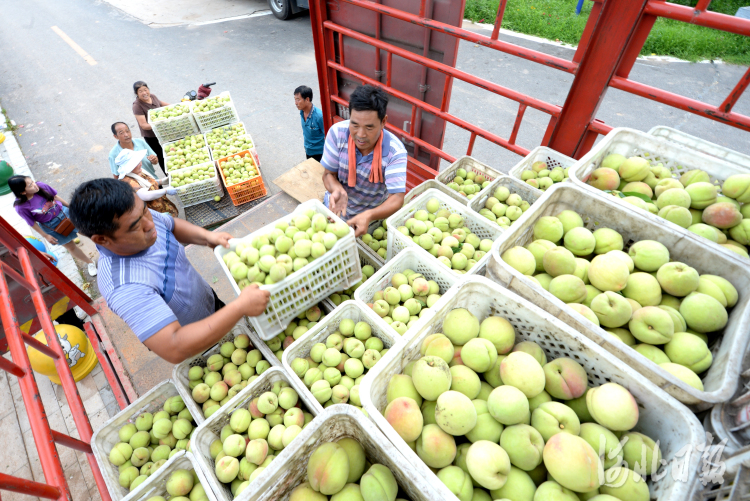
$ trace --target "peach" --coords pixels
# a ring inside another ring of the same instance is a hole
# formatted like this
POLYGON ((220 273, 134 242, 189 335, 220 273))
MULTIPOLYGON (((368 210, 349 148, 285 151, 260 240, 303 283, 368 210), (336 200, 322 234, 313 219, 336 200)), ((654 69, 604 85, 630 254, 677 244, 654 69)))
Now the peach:
POLYGON ((702 210, 716 202, 717 194, 717 187, 709 182, 694 182, 685 187, 685 191, 690 195, 691 201, 690 208, 702 210))
POLYGON ((627 501, 648 501, 650 497, 649 489, 645 479, 639 474, 625 467, 617 466, 604 471, 605 483, 599 488, 600 494, 613 496, 615 499, 627 501))
POLYGON ((580 428, 580 422, 574 411, 569 407, 561 402, 549 402, 543 403, 536 408, 532 414, 531 419, 531 424, 542 436, 546 442, 555 434, 563 432, 578 435, 580 428))
POLYGON ((552 398, 545 390, 538 395, 529 400, 529 408, 532 413, 537 407, 543 403, 547 402, 552 401, 552 398))
POLYGON ((484 488, 492 490, 501 488, 507 481, 507 476, 510 470, 511 465, 509 457, 506 451, 498 444, 485 440, 480 440, 469 447, 466 457, 466 465, 472 478, 484 488))
POLYGON ((452 310, 448 313, 443 321, 443 333, 450 339, 453 344, 462 346, 472 339, 478 336, 480 327, 478 319, 470 312, 463 308, 457 308, 452 310))
POLYGON ((305 482, 294 489, 290 494, 289 501, 327 501, 328 498, 322 494, 313 490, 309 483, 305 482))
POLYGON ((495 388, 491 393, 487 403, 489 411, 493 418, 502 424, 507 426, 524 423, 528 424, 530 417, 529 401, 525 395, 518 389, 512 386, 505 385, 495 388))
POLYGON ((697 292, 708 294, 716 299, 726 307, 732 307, 737 303, 738 297, 738 293, 735 287, 729 281, 722 277, 714 275, 705 274, 699 276, 699 284, 697 292))
POLYGON ((562 301, 566 303, 579 303, 585 299, 587 294, 586 284, 577 276, 570 274, 566 274, 555 277, 549 282, 549 292, 562 301))
POLYGON ((450 368, 451 380, 450 389, 462 393, 472 400, 476 398, 481 388, 481 382, 479 376, 471 369, 464 365, 455 365, 450 368))
POLYGON ((502 317, 494 316, 490 316, 480 323, 479 338, 487 339, 493 343, 499 355, 506 354, 511 350, 515 342, 515 331, 512 324, 502 317))
POLYGON ((601 167, 594 170, 589 177, 587 183, 596 188, 602 190, 616 190, 620 183, 620 177, 617 171, 613 169, 605 167, 601 167))
POLYGON ((531 252, 535 258, 536 262, 536 271, 540 272, 544 271, 543 262, 543 257, 546 252, 551 249, 556 247, 556 244, 552 242, 547 240, 539 239, 540 240, 535 240, 527 245, 525 248, 531 252))
POLYGON ((572 228, 564 234, 564 246, 576 256, 585 256, 590 254, 593 252, 596 245, 596 240, 591 231, 583 227, 572 228))
POLYGON ((621 163, 618 170, 620 178, 629 183, 644 180, 650 172, 650 164, 646 159, 639 157, 630 157, 621 163))
POLYGON ((412 377, 404 374, 393 375, 388 383, 386 398, 387 402, 389 403, 400 397, 408 397, 414 399, 420 407, 423 401, 422 397, 416 389, 413 382, 412 377))
POLYGON ((609 468, 619 463, 623 458, 623 454, 620 449, 618 437, 608 429, 596 423, 581 423, 579 436, 585 440, 597 453, 601 461, 605 468, 609 468))
POLYGON ((501 257, 504 262, 519 272, 524 275, 533 275, 536 268, 536 260, 533 254, 528 250, 520 246, 516 246, 505 251, 501 257))
POLYGON ((612 328, 608 329, 605 329, 605 332, 609 333, 615 341, 621 342, 629 346, 635 346, 637 343, 637 341, 627 329, 621 328, 612 328))
POLYGON ((466 343, 462 349, 462 359, 465 365, 476 372, 484 372, 494 365, 497 359, 498 354, 494 344, 489 340, 481 338, 473 338, 466 343))
POLYGON ((704 391, 704 387, 702 382, 698 375, 690 369, 684 366, 669 362, 664 363, 660 363, 659 366, 669 373, 690 386, 691 386, 700 391, 704 391))
POLYGON ((656 185, 654 189, 654 196, 657 198, 665 191, 672 188, 683 189, 684 187, 680 181, 671 177, 667 177, 659 180, 656 185))
POLYGON ((550 241, 556 243, 560 241, 563 236, 563 227, 562 223, 558 218, 551 216, 543 216, 537 220, 533 227, 533 232, 535 240, 541 239, 550 241))
POLYGON ((681 262, 671 262, 665 264, 658 269, 656 277, 663 290, 669 294, 679 297, 683 297, 696 290, 699 284, 699 276, 697 271, 693 268, 681 262))
POLYGON ((725 237, 726 236, 717 229, 707 224, 699 223, 698 224, 694 224, 688 227, 687 230, 697 235, 716 243, 720 243, 720 235, 725 237))
POLYGON ((420 354, 423 356, 436 356, 443 359, 447 364, 453 359, 454 351, 453 343, 443 334, 437 333, 426 337, 423 341, 420 348, 420 354))
POLYGON ((490 491, 491 498, 497 500, 532 501, 536 490, 536 486, 530 475, 524 471, 511 465, 510 470, 507 476, 507 481, 501 488, 490 491))
POLYGON ((643 272, 631 273, 626 282, 626 287, 621 291, 625 298, 632 299, 642 306, 655 306, 660 304, 662 296, 662 290, 658 281, 653 275, 643 272))
POLYGON ((580 397, 586 392, 588 385, 587 375, 585 369, 577 362, 571 358, 561 357, 550 362, 544 365, 543 370, 546 378, 545 389, 552 397, 564 400, 568 400, 580 397))
POLYGON ((704 341, 700 338, 692 334, 685 332, 676 332, 671 340, 664 345, 664 350, 671 362, 685 366, 698 374, 709 368, 712 362, 712 356, 711 352, 704 341))
POLYGON ((741 203, 750 203, 750 174, 737 174, 729 177, 725 180, 722 186, 722 193, 723 195, 736 200, 741 203))
POLYGON ((613 431, 628 431, 638 423, 639 411, 637 403, 629 391, 617 383, 605 383, 605 384, 589 390, 586 395, 587 408, 596 422, 613 431))
POLYGON ((629 182, 620 190, 624 193, 637 193, 642 194, 650 198, 653 198, 653 191, 651 187, 646 183, 641 181, 635 182, 629 182))
POLYGON ((512 464, 517 467, 525 471, 532 470, 542 463, 542 455, 544 447, 544 441, 542 436, 534 427, 524 424, 517 424, 506 428, 502 433, 500 440, 500 445, 507 453, 512 464))
POLYGON ((588 271, 588 276, 589 280, 593 286, 602 291, 610 291, 617 292, 621 290, 626 286, 628 277, 630 273, 627 265, 620 257, 613 254, 601 254, 594 257, 588 271))
POLYGON ((444 468, 452 463, 456 455, 456 447, 455 438, 444 431, 436 424, 428 424, 423 429, 422 433, 416 442, 416 453, 430 468, 444 468))
POLYGON ((362 498, 368 501, 395 501, 399 488, 396 480, 392 472, 385 466, 381 464, 373 464, 365 474, 361 476, 360 487, 362 498))
POLYGON ((600 461, 597 453, 583 438, 567 433, 557 433, 546 442, 543 452, 543 458, 544 464, 552 478, 564 487, 577 492, 590 492, 600 487, 599 476, 600 461))
MULTIPOLYGON (((734 241, 739 244, 744 245, 750 245, 750 219, 747 218, 742 220, 739 224, 729 229, 729 234, 734 241)), ((737 248, 740 250, 744 250, 746 252, 737 252, 740 254, 745 254, 747 253, 746 249, 737 248)), ((738 250, 731 249, 736 252, 738 250)))
POLYGON ((564 232, 565 234, 572 229, 578 227, 583 227, 584 225, 583 221, 580 215, 575 212, 571 210, 564 210, 555 216, 560 220, 563 225, 564 232))
POLYGON ((307 477, 311 487, 316 491, 326 495, 330 495, 335 494, 341 490, 347 482, 349 474, 349 463, 346 451, 336 443, 331 442, 320 445, 313 453, 309 459, 307 467, 307 477))
POLYGON ((394 429, 407 443, 416 440, 421 433, 423 425, 423 417, 420 409, 416 402, 412 399, 407 397, 399 397, 388 404, 384 412, 384 417, 394 429))
POLYGON ((463 436, 475 427, 477 420, 477 414, 475 408, 468 397, 462 393, 455 391, 446 391, 438 397, 435 409, 435 415, 437 424, 446 432, 455 436, 463 436))
POLYGON ((732 203, 726 202, 722 202, 718 203, 715 203, 705 208, 702 213, 702 222, 721 229, 727 229, 735 226, 741 222, 743 218, 737 206, 732 203))
POLYGON ((646 474, 656 473, 659 467, 662 456, 658 443, 649 437, 643 434, 635 432, 630 432, 621 437, 624 441, 627 437, 622 452, 625 463, 635 471, 645 471, 646 474))
POLYGON ((728 320, 728 314, 726 310, 718 300, 706 294, 697 292, 687 296, 680 305, 680 313, 683 317, 689 328, 700 333, 705 333, 717 331, 723 329, 728 320))
POLYGON ((489 407, 487 401, 476 399, 471 401, 477 415, 476 426, 465 434, 467 439, 473 443, 482 440, 488 440, 495 443, 499 442, 503 429, 502 424, 495 420, 489 412, 489 407))
POLYGON ((547 363, 547 359, 543 349, 535 342, 528 341, 524 341, 516 344, 513 348, 512 352, 522 352, 527 353, 536 359, 540 366, 542 366, 547 363))
POLYGON ((338 440, 337 444, 346 452, 349 464, 349 475, 347 479, 347 483, 357 482, 365 471, 366 463, 366 458, 364 450, 360 443, 356 440, 348 437, 338 440))
POLYGON ((522 391, 527 398, 532 398, 542 392, 544 389, 546 379, 542 368, 538 361, 532 356, 523 352, 513 352, 502 361, 500 369, 500 374, 503 381, 506 385, 514 386, 522 391))
POLYGON ((574 311, 578 313, 591 322, 598 326, 600 325, 600 321, 594 312, 588 307, 582 304, 578 303, 567 303, 568 308, 569 307, 574 311))
POLYGON ((663 265, 669 262, 669 252, 667 248, 659 242, 652 240, 643 240, 634 243, 630 248, 628 252, 635 266, 641 271, 650 272, 657 271, 663 265))
POLYGON ((576 493, 564 487, 552 480, 549 480, 539 485, 535 494, 534 499, 537 501, 579 501, 579 498, 576 493))
POLYGON ((648 344, 639 344, 633 347, 640 354, 657 364, 668 363, 670 361, 666 354, 659 348, 655 346, 648 344))
POLYGON ((568 275, 573 273, 576 268, 576 264, 575 257, 571 251, 564 247, 558 246, 544 252, 543 259, 542 259, 544 271, 553 277, 557 277, 561 275, 568 275))
POLYGON ((685 332, 687 328, 687 325, 684 319, 677 309, 664 305, 657 306, 668 313, 672 319, 675 327, 675 332, 685 332))
POLYGON ((470 475, 458 466, 447 466, 439 471, 436 476, 459 501, 471 501, 473 496, 472 480, 470 475))
POLYGON ((656 205, 659 210, 661 210, 668 206, 676 206, 686 208, 686 209, 690 208, 691 200, 690 196, 685 189, 673 188, 662 192, 656 200, 656 205))
POLYGON ((590 304, 590 308, 598 318, 599 322, 602 326, 613 328, 620 327, 628 323, 632 315, 632 307, 628 301, 623 296, 610 291, 606 291, 593 298, 590 304))
POLYGON ((679 180, 683 186, 688 186, 693 183, 700 182, 709 182, 710 178, 706 172, 699 169, 694 169, 688 171, 681 175, 679 180))
POLYGON ((663 218, 683 228, 687 228, 693 224, 693 219, 691 213, 687 208, 675 205, 665 205, 658 212, 658 216, 663 218))

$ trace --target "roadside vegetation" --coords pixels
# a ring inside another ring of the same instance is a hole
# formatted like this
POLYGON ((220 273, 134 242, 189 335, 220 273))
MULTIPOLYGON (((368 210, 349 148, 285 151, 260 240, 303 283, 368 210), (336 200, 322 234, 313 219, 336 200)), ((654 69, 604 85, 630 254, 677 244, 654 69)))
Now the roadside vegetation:
MULTIPOLYGON (((641 55, 659 55, 676 57, 690 61, 711 60, 719 59, 729 63, 746 65, 750 63, 750 37, 732 34, 668 19, 658 18, 642 50, 641 55)), ((579 42, 590 13, 593 2, 587 0, 579 17, 575 13, 576 0, 508 0, 501 28, 575 45, 579 42)), ((494 24, 499 0, 467 0, 464 17, 473 21, 494 24)), ((734 15, 739 7, 747 4, 747 0, 714 0, 708 10, 730 15, 734 15)), ((672 0, 673 3, 691 6, 697 5, 697 0, 672 0)))

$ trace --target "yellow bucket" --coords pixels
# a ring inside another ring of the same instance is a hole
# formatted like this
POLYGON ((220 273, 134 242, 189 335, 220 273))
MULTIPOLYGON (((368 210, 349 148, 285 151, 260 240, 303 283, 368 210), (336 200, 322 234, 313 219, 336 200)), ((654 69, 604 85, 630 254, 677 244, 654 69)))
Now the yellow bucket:
MULTIPOLYGON (((84 332, 75 326, 62 324, 54 326, 65 355, 68 365, 76 382, 80 381, 96 367, 98 360, 92 346, 84 332)), ((48 376, 51 381, 59 385, 60 380, 56 371, 53 359, 31 347, 27 347, 27 351, 32 367, 36 372, 48 376)), ((33 337, 47 346, 45 333, 41 330, 33 337)))

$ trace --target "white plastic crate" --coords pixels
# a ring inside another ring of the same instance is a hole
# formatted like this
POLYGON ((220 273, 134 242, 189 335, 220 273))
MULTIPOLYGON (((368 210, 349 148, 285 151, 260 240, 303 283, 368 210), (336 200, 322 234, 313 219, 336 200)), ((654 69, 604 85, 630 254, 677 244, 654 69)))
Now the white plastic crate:
MULTIPOLYGON (((191 450, 206 477, 208 484, 213 491, 218 501, 232 501, 233 497, 229 486, 220 482, 215 473, 215 462, 210 453, 210 445, 215 440, 220 439, 222 427, 229 424, 231 413, 240 408, 247 408, 251 401, 265 392, 270 391, 274 383, 280 381, 287 382, 299 395, 299 400, 303 405, 303 409, 316 416, 317 410, 309 400, 307 395, 301 391, 296 376, 287 374, 282 368, 272 367, 234 397, 224 406, 207 419, 196 431, 191 442, 191 450)), ((258 494, 257 486, 258 480, 269 475, 270 466, 242 492, 244 498, 250 493, 258 494)), ((289 456, 286 448, 271 462, 283 464, 289 456)), ((291 443, 298 442, 298 438, 291 443)))
MULTIPOLYGON (((576 160, 547 147, 541 146, 535 148, 517 164, 510 169, 508 175, 526 184, 522 179, 522 173, 527 170, 531 170, 534 163, 540 161, 546 162, 550 170, 556 167, 569 168, 575 164, 576 160)), ((539 194, 543 193, 542 190, 528 186, 539 194)))
POLYGON ((147 500, 154 496, 169 497, 166 488, 166 484, 170 474, 176 470, 182 469, 190 471, 195 471, 199 481, 203 487, 209 501, 218 501, 208 483, 205 474, 200 468, 193 454, 187 452, 181 451, 170 459, 152 475, 132 492, 132 501, 147 500))
MULTIPOLYGON (((153 109, 148 111, 147 120, 161 145, 175 141, 200 132, 192 113, 188 113, 174 118, 169 118, 165 120, 151 121, 152 112, 161 110, 166 107, 153 109)), ((188 104, 186 103, 175 103, 170 106, 177 104, 188 104)))
MULTIPOLYGON (((234 123, 215 128, 210 131, 206 131, 206 135, 217 130, 222 129, 228 129, 232 127, 237 125, 241 125, 245 133, 239 137, 245 137, 251 144, 251 147, 248 149, 255 149, 255 143, 251 135, 245 126, 244 122, 238 122, 234 123)), ((226 155, 222 155, 214 152, 214 151, 210 146, 207 140, 207 146, 211 155, 212 160, 217 160, 220 158, 225 158, 234 154, 240 153, 240 152, 245 150, 245 149, 238 151, 234 153, 230 153, 226 155)))
MULTIPOLYGON (((361 269, 353 230, 338 240, 333 247, 322 256, 303 268, 289 275, 283 280, 275 284, 260 287, 270 292, 269 303, 264 313, 256 317, 248 317, 249 323, 263 340, 270 339, 282 331, 295 316, 328 296, 335 291, 347 288, 362 279, 361 269)), ((233 251, 239 243, 250 243, 254 237, 269 234, 280 221, 291 223, 294 217, 307 210, 311 209, 326 216, 331 222, 343 222, 316 199, 299 204, 294 212, 242 238, 230 240, 230 247, 233 251)), ((214 250, 216 257, 237 295, 241 292, 222 258, 230 250, 218 245, 214 250)))
MULTIPOLYGON (((502 174, 500 171, 492 168, 470 156, 462 156, 436 176, 437 181, 445 185, 447 189, 451 191, 447 186, 456 176, 456 170, 463 168, 468 172, 472 172, 483 175, 487 181, 492 181, 502 174)), ((481 193, 485 190, 481 190, 476 195, 481 193)), ((456 196, 463 198, 461 195, 456 196)))
POLYGON ((665 139, 683 147, 689 148, 726 161, 735 164, 750 171, 750 156, 738 152, 697 137, 688 134, 673 128, 662 126, 657 126, 649 130, 648 134, 665 139))
MULTIPOLYGON (((381 269, 377 271, 355 291, 354 299, 366 305, 373 303, 373 297, 375 293, 381 291, 390 286, 393 275, 409 269, 421 274, 428 280, 433 280, 439 285, 439 292, 442 296, 452 287, 460 281, 459 275, 452 273, 446 273, 444 267, 428 253, 419 247, 409 247, 387 262, 381 269)), ((403 336, 407 336, 416 331, 418 325, 430 316, 429 312, 419 319, 403 336)), ((395 336, 399 334, 392 329, 395 336)))
MULTIPOLYGON (((475 216, 488 221, 492 224, 498 224, 492 221, 479 214, 479 211, 484 208, 488 198, 492 196, 497 188, 501 186, 508 188, 511 194, 517 194, 521 196, 523 200, 532 205, 545 193, 532 187, 520 180, 509 176, 503 175, 491 183, 491 184, 482 196, 478 196, 471 200, 468 205, 470 209, 476 213, 475 216)), ((512 224, 516 224, 515 220, 512 224)))
MULTIPOLYGON (((365 253, 368 257, 370 261, 376 261, 380 267, 385 261, 385 259, 380 257, 380 256, 377 252, 372 250, 369 246, 362 241, 361 237, 357 237, 357 244, 361 247, 360 254, 365 253)), ((384 220, 377 220, 369 224, 367 234, 371 235, 377 228, 381 226, 384 220)), ((387 238, 387 233, 385 229, 384 231, 387 238)))
MULTIPOLYGON (((360 266, 363 267, 366 265, 372 266, 376 272, 383 266, 385 262, 379 258, 379 255, 375 254, 369 247, 362 242, 358 241, 357 243, 358 253, 360 260, 360 266)), ((321 304, 323 304, 332 311, 338 306, 331 300, 329 295, 329 297, 322 301, 321 304)), ((362 278, 364 281, 364 274, 362 278)), ((354 299, 353 295, 351 299, 354 299)))
MULTIPOLYGON (((205 112, 195 112, 197 101, 191 101, 191 110, 197 125, 201 132, 208 132, 218 127, 234 123, 240 120, 232 99, 221 107, 216 109, 205 112)), ((229 91, 221 92, 218 97, 230 97, 229 91)))
POLYGON ((734 258, 730 252, 712 245, 705 245, 705 240, 689 232, 675 230, 621 204, 614 202, 609 195, 586 189, 572 183, 565 183, 551 188, 524 216, 524 220, 514 225, 492 246, 492 257, 487 268, 487 277, 519 294, 570 325, 602 346, 680 401, 699 410, 705 409, 716 403, 725 401, 734 393, 748 340, 747 334, 750 329, 750 270, 744 261, 734 258), (643 240, 657 240, 669 249, 671 260, 685 263, 702 273, 715 274, 726 278, 737 288, 739 300, 729 313, 729 320, 722 334, 712 347, 713 362, 703 379, 705 391, 701 392, 676 378, 628 346, 615 340, 602 329, 575 312, 550 293, 524 277, 501 259, 501 254, 513 246, 524 246, 533 240, 533 225, 541 216, 554 216, 567 209, 580 213, 586 227, 593 230, 597 227, 610 228, 623 235, 626 250, 632 242, 643 240))
MULTIPOLYGON (((652 499, 663 501, 684 501, 691 488, 691 482, 684 483, 674 479, 670 470, 677 455, 685 445, 702 443, 704 439, 703 430, 698 420, 688 409, 654 385, 632 368, 538 307, 483 277, 468 277, 456 287, 449 291, 434 316, 398 349, 390 351, 372 370, 372 375, 364 381, 360 394, 367 414, 414 468, 415 476, 419 475, 436 485, 446 499, 450 499, 449 492, 411 448, 401 438, 383 417, 388 383, 393 376, 402 373, 407 363, 420 358, 420 345, 428 335, 442 331, 442 321, 453 308, 466 308, 481 321, 492 315, 503 317, 513 325, 516 335, 516 342, 527 341, 535 342, 543 348, 548 360, 563 357, 572 358, 582 365, 588 374, 590 388, 610 382, 617 383, 628 389, 638 402, 639 420, 634 430, 645 434, 659 441, 663 458, 668 462, 666 475, 658 482, 648 481, 652 499)), ((690 454, 686 468, 691 479, 696 478, 700 454, 690 454)))
POLYGON ((382 464, 392 472, 400 488, 411 501, 445 501, 456 500, 452 494, 447 497, 441 497, 434 484, 414 473, 414 468, 361 411, 351 406, 343 405, 334 405, 327 409, 305 428, 295 441, 281 454, 286 456, 283 464, 275 464, 278 460, 273 461, 264 473, 255 482, 256 486, 250 494, 247 489, 238 497, 236 501, 287 501, 295 487, 307 481, 307 466, 310 457, 320 444, 328 442, 335 442, 344 438, 352 438, 360 443, 370 464, 382 464))
POLYGON ((214 176, 208 179, 174 188, 177 190, 177 196, 184 207, 187 207, 208 201, 213 200, 215 196, 223 196, 223 190, 218 172, 213 162, 208 162, 199 165, 168 171, 169 184, 172 185, 172 180, 176 174, 190 171, 198 167, 210 166, 214 173, 214 176))
MULTIPOLYGON (((109 420, 93 434, 91 441, 92 450, 113 501, 128 501, 137 499, 134 495, 137 491, 130 492, 119 484, 119 469, 109 461, 109 453, 116 444, 120 442, 119 435, 120 428, 130 423, 134 424, 137 417, 145 412, 154 413, 163 409, 164 402, 169 398, 180 395, 172 380, 167 380, 160 383, 109 420)), ((191 410, 193 420, 197 425, 198 421, 191 410)), ((165 468, 166 464, 160 470, 165 468)))
MULTIPOLYGON (((439 209, 447 208, 450 212, 461 215, 464 219, 464 225, 481 239, 495 240, 503 231, 498 226, 472 211, 465 205, 461 205, 441 191, 431 189, 426 191, 420 196, 412 201, 387 219, 388 248, 386 261, 390 261, 393 257, 407 247, 419 247, 412 239, 399 232, 397 228, 404 225, 407 220, 412 217, 417 210, 426 209, 427 202, 432 198, 436 198, 439 202, 439 209)), ((483 275, 486 264, 489 259, 489 253, 486 253, 467 274, 483 275)), ((443 269, 453 271, 428 252, 427 254, 443 269)))
MULTIPOLYGON (((170 163, 169 157, 166 153, 167 148, 168 148, 174 143, 168 143, 162 147, 165 151, 165 164, 164 168, 167 173, 178 170, 190 167, 179 166, 179 164, 170 163)), ((207 146, 199 149, 206 152, 208 156, 206 161, 200 164, 193 165, 195 166, 201 165, 207 163, 211 161, 211 157, 210 152, 207 146)))
POLYGON ((448 195, 455 200, 463 205, 467 205, 470 200, 466 197, 461 195, 436 179, 430 179, 423 182, 409 191, 406 195, 404 201, 404 205, 405 205, 429 189, 436 189, 448 195))
MULTIPOLYGON (((304 358, 308 357, 313 346, 318 343, 324 343, 328 336, 336 332, 341 321, 348 318, 356 322, 363 321, 371 326, 373 336, 383 341, 384 348, 392 349, 402 342, 403 338, 394 331, 370 308, 361 302, 350 300, 344 302, 286 350, 283 355, 283 367, 291 377, 297 377, 291 366, 292 361, 298 358, 304 358)), ((298 378, 300 385, 308 394, 308 398, 316 407, 318 413, 323 412, 323 407, 314 397, 302 380, 298 378)), ((372 368, 366 373, 365 378, 370 373, 372 368)))
POLYGON ((269 362, 273 366, 280 366, 281 364, 266 345, 257 336, 253 337, 252 329, 248 327, 243 319, 225 336, 215 345, 211 348, 203 353, 187 359, 173 367, 172 380, 178 392, 189 409, 197 425, 199 425, 205 421, 204 415, 200 405, 195 402, 192 397, 192 391, 189 386, 190 380, 188 376, 189 371, 193 366, 203 367, 207 367, 207 361, 209 357, 220 352, 220 348, 223 343, 232 341, 237 335, 245 334, 250 337, 253 348, 257 348, 263 356, 263 359, 269 362))

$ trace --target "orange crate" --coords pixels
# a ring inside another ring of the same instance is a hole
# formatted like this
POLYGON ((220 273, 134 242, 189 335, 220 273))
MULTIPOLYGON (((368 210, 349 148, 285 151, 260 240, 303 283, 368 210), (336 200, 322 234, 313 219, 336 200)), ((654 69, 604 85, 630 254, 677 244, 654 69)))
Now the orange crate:
POLYGON ((267 194, 260 169, 259 160, 255 147, 254 148, 221 158, 218 161, 219 173, 234 205, 238 206, 264 196, 267 194), (250 154, 258 170, 258 176, 249 179, 233 185, 228 184, 221 168, 222 163, 231 158, 237 156, 241 157, 248 153, 250 154))

